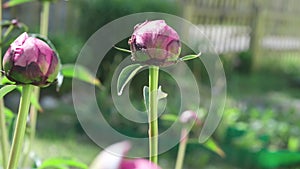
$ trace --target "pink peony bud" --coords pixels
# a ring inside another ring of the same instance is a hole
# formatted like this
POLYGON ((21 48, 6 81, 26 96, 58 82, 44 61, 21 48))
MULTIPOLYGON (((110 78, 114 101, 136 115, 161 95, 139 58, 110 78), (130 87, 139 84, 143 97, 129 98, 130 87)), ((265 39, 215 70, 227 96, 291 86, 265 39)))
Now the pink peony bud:
POLYGON ((25 32, 18 37, 10 46, 10 47, 5 54, 3 60, 3 65, 5 73, 8 79, 17 83, 22 84, 31 84, 42 87, 46 86, 52 83, 56 78, 58 74, 60 67, 60 63, 59 59, 53 50, 46 43, 39 39, 32 37, 28 37, 28 34, 25 32))
POLYGON ((134 31, 128 43, 129 43, 132 54, 132 60, 135 61, 140 62, 147 65, 166 66, 176 63, 177 60, 180 54, 181 48, 179 37, 176 31, 172 28, 166 24, 164 20, 156 20, 152 21, 146 21, 143 23, 135 26, 134 31))

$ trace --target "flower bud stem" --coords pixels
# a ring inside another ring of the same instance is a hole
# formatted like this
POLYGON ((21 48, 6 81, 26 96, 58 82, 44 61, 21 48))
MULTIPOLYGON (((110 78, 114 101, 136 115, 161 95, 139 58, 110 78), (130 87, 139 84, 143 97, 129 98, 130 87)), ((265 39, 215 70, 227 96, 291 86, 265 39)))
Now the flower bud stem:
POLYGON ((1 147, 2 153, 3 167, 6 167, 7 165, 9 149, 8 135, 6 127, 6 123, 5 116, 3 100, 2 98, 0 101, 0 127, 1 147))
MULTIPOLYGON (((6 122, 4 108, 4 103, 3 99, 0 99, 0 135, 1 141, 0 139, 1 144, 2 158, 3 168, 6 168, 8 160, 9 147, 10 147, 8 138, 8 134, 6 126, 6 122)), ((2 26, 0 26, 0 43, 2 44, 3 39, 2 38, 2 26)), ((0 20, 2 20, 2 8, 0 8, 0 20)), ((2 53, 2 46, 0 46, 0 53, 2 53)), ((2 64, 0 64, 0 70, 2 70, 2 64)), ((0 55, 0 59, 2 62, 2 55, 0 55)), ((2 4, 2 0, 0 0, 0 4, 2 4)), ((1 82, 2 78, 0 75, 0 80, 1 82)))
MULTIPOLYGON (((38 111, 33 105, 30 109, 30 128, 29 141, 28 145, 25 149, 24 154, 24 158, 22 162, 22 167, 25 167, 29 158, 29 156, 31 149, 35 136, 36 130, 37 112, 38 111)), ((42 1, 42 9, 40 17, 40 34, 45 37, 49 36, 48 35, 49 20, 50 8, 50 1, 42 1)), ((37 98, 38 100, 40 97, 40 88, 35 86, 34 85, 33 93, 33 97, 37 98)))
POLYGON ((20 154, 24 140, 26 125, 29 109, 30 103, 30 99, 33 86, 29 85, 24 85, 22 90, 19 108, 16 124, 14 133, 12 145, 9 157, 9 162, 7 168, 8 169, 15 169, 17 168, 20 156, 20 154))
POLYGON ((182 169, 183 163, 184 160, 186 147, 188 139, 188 133, 187 129, 183 128, 181 134, 181 142, 180 140, 179 147, 177 157, 175 168, 176 169, 182 169))
POLYGON ((3 41, 5 41, 14 28, 14 25, 10 24, 12 25, 9 25, 9 26, 5 32, 3 36, 3 41))
POLYGON ((156 164, 158 163, 158 156, 157 158, 158 152, 158 123, 157 114, 158 102, 157 95, 158 83, 159 71, 159 67, 157 66, 150 66, 149 71, 149 155, 150 161, 151 161, 156 164))
POLYGON ((40 23, 40 34, 46 37, 48 36, 49 19, 50 3, 50 1, 42 1, 42 9, 40 23))

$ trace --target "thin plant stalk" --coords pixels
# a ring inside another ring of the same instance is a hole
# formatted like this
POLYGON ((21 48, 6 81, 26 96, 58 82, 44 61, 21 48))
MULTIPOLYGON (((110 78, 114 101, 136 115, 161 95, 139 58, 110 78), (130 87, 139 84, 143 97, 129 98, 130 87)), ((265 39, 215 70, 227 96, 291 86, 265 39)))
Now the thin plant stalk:
POLYGON ((22 90, 18 113, 15 130, 14 133, 12 145, 9 157, 9 161, 7 167, 7 169, 16 169, 18 165, 19 160, 22 147, 24 140, 25 132, 26 128, 26 124, 28 115, 30 103, 30 98, 33 86, 29 85, 24 85, 22 90))
POLYGON ((175 168, 176 169, 182 169, 183 165, 183 161, 184 161, 185 154, 188 138, 188 133, 187 129, 182 129, 181 136, 181 140, 179 144, 179 147, 177 157, 175 168))
POLYGON ((158 152, 158 123, 157 114, 158 102, 157 95, 158 83, 159 71, 159 67, 157 66, 150 66, 149 71, 149 155, 150 161, 151 161, 156 164, 158 163, 158 156, 157 158, 158 152))
MULTIPOLYGON (((8 139, 8 134, 6 126, 5 113, 4 103, 3 99, 0 99, 0 128, 1 146, 2 154, 3 168, 6 168, 8 160, 9 149, 10 147, 8 139)), ((2 26, 0 26, 0 44, 2 44, 2 26)), ((0 61, 2 61, 2 45, 0 45, 0 61)), ((2 8, 0 8, 0 20, 2 20, 2 8)), ((0 70, 2 70, 2 64, 0 64, 0 70)), ((2 80, 2 76, 0 76, 0 81, 2 80)), ((2 0, 0 0, 0 4, 2 4, 2 0)))
POLYGON ((40 34, 46 37, 48 36, 49 19, 50 7, 50 1, 42 1, 42 10, 40 20, 40 34))
POLYGON ((5 32, 3 36, 3 39, 1 40, 5 41, 8 36, 12 31, 14 29, 14 25, 10 24, 12 25, 9 25, 9 26, 5 32))
MULTIPOLYGON (((31 149, 36 133, 36 129, 37 115, 38 111, 35 106, 31 106, 30 109, 30 116, 29 143, 25 150, 24 154, 24 158, 22 164, 22 165, 24 168, 27 163, 31 149)), ((49 20, 50 6, 50 1, 42 1, 42 9, 40 19, 40 34, 45 37, 49 36, 48 35, 49 20)), ((33 93, 33 97, 37 98, 39 101, 40 93, 40 88, 35 86, 34 85, 33 93)))
MULTIPOLYGON (((7 165, 9 149, 8 135, 6 125, 5 115, 4 110, 4 106, 3 99, 0 99, 0 122, 1 144, 2 155, 3 167, 5 168, 7 165)), ((1 53, 1 49, 0 51, 1 53)))

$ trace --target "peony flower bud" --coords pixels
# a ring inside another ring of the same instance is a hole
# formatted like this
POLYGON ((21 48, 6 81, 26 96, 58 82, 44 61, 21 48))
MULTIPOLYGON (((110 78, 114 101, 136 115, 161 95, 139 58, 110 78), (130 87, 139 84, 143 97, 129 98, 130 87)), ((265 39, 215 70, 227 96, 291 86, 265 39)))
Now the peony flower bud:
POLYGON ((201 123, 201 121, 198 116, 197 113, 191 110, 187 110, 185 111, 181 114, 180 119, 179 119, 181 123, 186 124, 193 122, 195 122, 196 125, 200 125, 201 123))
POLYGON ((172 28, 166 24, 164 20, 155 20, 153 21, 146 21, 143 23, 135 26, 134 31, 128 43, 129 43, 132 55, 132 60, 148 65, 165 66, 175 64, 180 54, 181 48, 179 37, 176 31, 172 28))
POLYGON ((46 43, 39 39, 32 37, 28 37, 28 34, 25 32, 18 37, 10 46, 10 47, 5 54, 3 60, 3 67, 6 75, 8 79, 17 83, 22 84, 31 84, 42 87, 46 86, 52 83, 56 78, 58 74, 60 67, 60 63, 59 59, 56 54, 46 43))

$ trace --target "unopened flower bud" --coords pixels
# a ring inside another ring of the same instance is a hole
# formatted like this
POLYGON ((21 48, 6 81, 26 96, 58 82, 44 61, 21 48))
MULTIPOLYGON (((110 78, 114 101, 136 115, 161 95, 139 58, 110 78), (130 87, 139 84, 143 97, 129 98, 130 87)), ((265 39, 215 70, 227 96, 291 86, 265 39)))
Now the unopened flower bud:
POLYGON ((23 33, 12 43, 7 51, 4 56, 3 61, 3 67, 6 75, 8 79, 15 82, 19 84, 30 84, 42 87, 46 86, 52 83, 56 78, 58 74, 60 67, 60 63, 59 59, 54 51, 43 41, 39 39, 33 37, 29 37, 27 33, 23 33))
POLYGON ((186 124, 194 122, 197 124, 195 125, 200 125, 201 123, 201 122, 196 112, 190 110, 186 110, 188 111, 184 111, 181 115, 180 118, 180 122, 184 124, 186 124))
POLYGON ((181 48, 179 37, 176 31, 172 28, 166 24, 164 20, 156 20, 152 21, 147 21, 134 27, 134 31, 128 43, 129 43, 132 54, 132 60, 148 65, 162 66, 166 66, 174 64, 177 60, 180 54, 181 48))
POLYGON ((19 22, 17 19, 13 19, 12 21, 11 19, 11 24, 15 25, 13 26, 18 26, 19 22))

